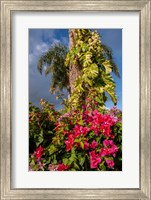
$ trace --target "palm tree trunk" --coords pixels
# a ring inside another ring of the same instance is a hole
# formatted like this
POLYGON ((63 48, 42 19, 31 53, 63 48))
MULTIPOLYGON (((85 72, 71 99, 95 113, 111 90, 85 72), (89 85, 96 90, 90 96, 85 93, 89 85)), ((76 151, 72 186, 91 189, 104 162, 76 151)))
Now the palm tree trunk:
MULTIPOLYGON (((78 60, 74 60, 76 61, 74 65, 73 63, 70 67, 69 65, 69 82, 70 94, 72 94, 74 90, 74 83, 77 77, 81 75, 81 66, 79 65, 78 60)), ((70 50, 74 47, 75 43, 76 32, 75 30, 77 29, 70 29, 69 32, 69 48, 70 50)))

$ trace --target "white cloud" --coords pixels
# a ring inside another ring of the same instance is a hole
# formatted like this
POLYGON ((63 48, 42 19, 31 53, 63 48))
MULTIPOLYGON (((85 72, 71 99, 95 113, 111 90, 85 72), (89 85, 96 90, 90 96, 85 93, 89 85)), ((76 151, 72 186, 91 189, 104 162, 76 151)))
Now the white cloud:
POLYGON ((35 49, 38 51, 38 54, 47 52, 49 48, 49 45, 48 44, 43 42, 44 43, 38 44, 37 44, 35 49))

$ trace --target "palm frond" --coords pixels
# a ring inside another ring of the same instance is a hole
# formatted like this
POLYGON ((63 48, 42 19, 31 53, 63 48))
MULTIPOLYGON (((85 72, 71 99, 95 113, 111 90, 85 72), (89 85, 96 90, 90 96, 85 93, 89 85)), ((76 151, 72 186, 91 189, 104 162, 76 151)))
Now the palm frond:
POLYGON ((52 74, 51 83, 51 88, 56 89, 62 90, 63 88, 67 88, 68 84, 68 69, 64 64, 65 60, 68 50, 68 48, 62 44, 58 43, 60 44, 56 44, 50 48, 48 52, 41 56, 38 62, 38 66, 37 67, 39 72, 42 74, 43 69, 45 68, 45 74, 46 76, 51 73, 52 74))

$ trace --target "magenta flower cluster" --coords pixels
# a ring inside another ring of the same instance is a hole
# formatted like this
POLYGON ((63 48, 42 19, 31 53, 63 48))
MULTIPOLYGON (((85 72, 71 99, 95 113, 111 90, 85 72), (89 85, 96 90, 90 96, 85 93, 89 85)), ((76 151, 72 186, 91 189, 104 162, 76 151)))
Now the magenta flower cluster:
POLYGON ((47 142, 39 144, 35 151, 33 153, 31 159, 31 170, 65 171, 72 170, 98 170, 102 171, 107 170, 121 170, 122 150, 121 144, 122 142, 122 116, 121 112, 115 107, 109 110, 102 111, 102 112, 97 109, 97 104, 95 109, 92 108, 90 104, 92 102, 88 101, 85 106, 84 104, 81 110, 75 110, 71 112, 67 112, 60 116, 55 115, 55 120, 53 118, 54 111, 51 116, 47 117, 48 122, 47 123, 51 122, 50 124, 53 128, 50 132, 50 136, 49 136, 47 132, 47 137, 50 137, 51 142, 46 146, 42 146, 47 142), (52 118, 54 121, 52 124, 52 118), (34 162, 36 167, 34 167, 34 162))
MULTIPOLYGON (((64 131, 63 132, 67 139, 64 141, 66 146, 66 151, 69 152, 71 151, 73 147, 75 147, 80 150, 81 148, 81 143, 83 144, 83 149, 89 152, 90 162, 90 168, 93 169, 98 168, 98 166, 104 159, 106 163, 108 168, 114 168, 114 163, 113 158, 116 157, 116 153, 118 152, 118 148, 114 143, 115 134, 112 131, 112 127, 118 122, 118 118, 108 113, 104 114, 101 114, 97 109, 92 112, 88 110, 85 110, 82 114, 82 119, 83 125, 79 124, 77 120, 72 129, 64 131), (103 135, 104 141, 103 139, 103 143, 99 142, 99 145, 96 139, 101 135, 103 135), (93 133, 95 139, 90 139, 90 133, 93 133), (84 140, 81 142, 77 142, 80 137, 84 140), (96 151, 97 148, 97 153, 96 151)), ((57 122, 57 126, 56 130, 60 130, 59 129, 61 121, 60 119, 58 124, 57 122)), ((64 115, 64 117, 70 117, 69 113, 68 115, 64 115)))

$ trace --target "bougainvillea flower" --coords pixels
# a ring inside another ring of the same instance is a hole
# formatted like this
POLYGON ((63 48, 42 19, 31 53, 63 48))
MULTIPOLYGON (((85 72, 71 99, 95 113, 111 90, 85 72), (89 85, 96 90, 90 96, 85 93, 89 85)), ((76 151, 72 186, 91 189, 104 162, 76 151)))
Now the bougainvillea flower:
POLYGON ((75 145, 77 148, 78 149, 80 149, 80 143, 76 142, 75 145))
POLYGON ((113 126, 114 125, 116 120, 115 119, 114 117, 108 114, 106 115, 105 116, 105 121, 109 124, 111 125, 109 126, 113 126))
POLYGON ((115 135, 111 134, 110 133, 110 138, 113 139, 115 138, 115 135))
POLYGON ((98 110, 94 110, 93 113, 93 119, 96 125, 97 124, 99 125, 104 122, 104 115, 101 114, 101 112, 100 114, 98 110))
POLYGON ((70 116, 70 113, 65 113, 65 114, 61 116, 58 118, 58 122, 60 122, 62 119, 70 116))
POLYGON ((68 165, 64 165, 63 163, 61 164, 59 164, 57 170, 60 171, 64 171, 68 169, 70 167, 68 165))
POLYGON ((87 127, 84 127, 78 124, 79 125, 75 125, 74 129, 74 133, 75 137, 78 137, 83 134, 84 135, 86 135, 89 130, 87 127))
POLYGON ((113 140, 109 140, 108 139, 110 146, 113 146, 114 144, 113 140))
POLYGON ((91 148, 94 149, 98 146, 98 144, 94 139, 90 145, 91 148))
POLYGON ((68 136, 68 140, 65 141, 66 146, 66 150, 69 151, 70 151, 74 143, 74 138, 73 134, 71 134, 68 136))
POLYGON ((106 156, 107 154, 108 156, 108 149, 106 148, 101 148, 100 151, 99 155, 102 157, 106 156))
POLYGON ((69 132, 66 130, 64 130, 63 133, 66 134, 69 132))
POLYGON ((106 160, 106 161, 108 168, 114 168, 114 166, 115 164, 113 160, 106 160))
POLYGON ((115 145, 114 144, 113 140, 107 140, 106 138, 103 142, 103 145, 106 147, 110 145, 111 146, 115 145))
POLYGON ((86 105, 84 105, 86 104, 82 105, 82 109, 86 109, 86 105))
POLYGON ((94 117, 95 116, 101 115, 100 114, 98 110, 94 110, 93 113, 94 117))
POLYGON ((89 149, 89 145, 90 145, 86 140, 84 143, 84 149, 87 150, 89 149))
POLYGON ((107 136, 108 137, 112 136, 110 135, 111 131, 110 126, 108 123, 104 122, 100 127, 101 131, 102 129, 102 134, 107 136))
POLYGON ((101 161, 101 159, 98 154, 95 154, 95 151, 91 151, 90 153, 89 151, 90 157, 90 168, 92 168, 93 169, 98 167, 98 165, 101 161))
POLYGON ((110 149, 109 147, 109 153, 112 154, 116 153, 118 151, 118 147, 116 145, 112 145, 110 149))
POLYGON ((103 141, 103 145, 106 147, 110 145, 109 140, 107 140, 107 139, 103 141))
POLYGON ((92 124, 92 127, 91 125, 90 130, 94 131, 94 133, 97 137, 98 135, 98 134, 100 131, 100 129, 98 125, 92 124))
POLYGON ((113 145, 109 148, 101 148, 100 151, 99 155, 103 157, 104 156, 109 155, 107 156, 112 155, 115 157, 117 155, 115 153, 118 151, 118 147, 115 145, 113 145))
POLYGON ((84 114, 87 115, 89 114, 89 111, 87 110, 85 110, 84 114))
POLYGON ((93 121, 93 118, 90 112, 88 111, 90 110, 85 110, 82 114, 82 119, 84 122, 85 123, 91 124, 89 123, 93 121))
POLYGON ((86 101, 89 102, 90 102, 90 98, 86 98, 86 101))
POLYGON ((38 160, 41 159, 44 148, 42 148, 41 144, 36 150, 34 154, 38 160))

